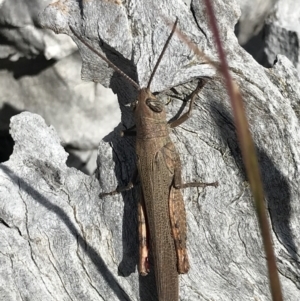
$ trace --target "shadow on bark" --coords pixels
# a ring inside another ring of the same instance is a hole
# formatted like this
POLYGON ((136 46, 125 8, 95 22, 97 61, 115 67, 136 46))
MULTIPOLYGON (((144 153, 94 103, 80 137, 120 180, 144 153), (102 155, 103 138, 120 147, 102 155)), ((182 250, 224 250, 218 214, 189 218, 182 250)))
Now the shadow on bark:
POLYGON ((8 59, 0 59, 0 70, 4 70, 4 69, 9 71, 12 72, 15 79, 19 79, 23 77, 24 76, 33 76, 37 75, 41 72, 55 64, 56 60, 52 59, 48 60, 42 55, 38 55, 37 57, 33 59, 29 59, 24 57, 20 58, 16 61, 11 61, 8 59))
MULTIPOLYGON (((293 236, 290 224, 291 212, 291 194, 288 181, 277 168, 272 160, 263 150, 256 147, 257 154, 259 163, 268 210, 271 220, 271 225, 278 239, 287 250, 293 261, 300 267, 297 257, 297 253, 298 251, 293 236)), ((221 138, 222 138, 224 145, 228 145, 231 154, 240 172, 243 181, 247 181, 244 165, 242 159, 241 152, 239 147, 233 120, 230 113, 222 104, 218 103, 219 104, 211 104, 210 111, 215 122, 221 138)))
POLYGON ((49 210, 53 212, 59 216, 61 220, 67 227, 74 238, 78 243, 93 263, 107 284, 118 297, 119 300, 131 300, 125 291, 120 286, 118 282, 113 275, 106 266, 105 263, 101 257, 93 247, 87 243, 83 236, 79 233, 67 214, 58 206, 52 203, 39 192, 21 178, 14 174, 14 172, 9 168, 7 166, 1 165, 0 168, 10 177, 12 181, 18 184, 19 188, 27 193, 37 202, 49 210))
POLYGON ((22 111, 7 103, 6 104, 5 102, 0 110, 0 163, 7 161, 12 153, 13 152, 14 142, 9 132, 9 126, 11 117, 12 117, 22 112, 22 111))
MULTIPOLYGON (((127 105, 135 100, 137 96, 137 90, 124 80, 118 73, 114 72, 110 83, 110 87, 115 94, 117 94, 122 118, 121 125, 103 139, 106 142, 110 143, 113 153, 113 160, 115 164, 114 172, 117 180, 118 186, 122 187, 127 185, 131 178, 136 167, 135 144, 135 137, 128 136, 124 137, 120 137, 120 131, 130 127, 134 125, 134 119, 132 109, 127 105)), ((140 188, 139 182, 135 187, 128 191, 122 192, 122 197, 124 202, 124 206, 122 230, 122 239, 123 255, 118 267, 119 276, 127 277, 131 274, 137 272, 137 267, 139 255, 138 234, 137 205, 140 188)), ((153 265, 150 274, 145 277, 139 277, 139 290, 140 300, 157 300, 156 288, 154 270, 153 265)), ((122 57, 120 62, 120 56, 116 61, 116 55, 109 52, 106 47, 101 49, 105 52, 108 59, 109 59, 134 80, 137 81, 136 70, 132 62, 122 57)))

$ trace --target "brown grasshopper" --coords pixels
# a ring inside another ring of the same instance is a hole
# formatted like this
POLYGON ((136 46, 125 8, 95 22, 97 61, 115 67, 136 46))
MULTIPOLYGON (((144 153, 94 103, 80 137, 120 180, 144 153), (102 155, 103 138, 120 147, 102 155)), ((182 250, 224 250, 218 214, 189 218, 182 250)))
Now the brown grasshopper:
MULTIPOLYGON (((218 182, 210 183, 189 183, 183 184, 181 178, 181 165, 179 156, 169 136, 169 130, 181 124, 190 117, 196 96, 206 83, 205 79, 200 79, 197 87, 192 94, 188 111, 176 120, 169 123, 166 120, 166 115, 164 104, 153 95, 150 90, 150 85, 161 59, 175 30, 177 23, 177 19, 172 31, 152 72, 147 88, 142 88, 114 65, 105 57, 87 43, 71 28, 74 35, 84 44, 108 63, 113 69, 121 74, 139 90, 137 101, 133 102, 135 116, 137 168, 131 181, 126 187, 118 188, 112 192, 99 194, 101 198, 107 195, 112 195, 132 188, 139 175, 141 186, 141 195, 138 205, 139 237, 139 250, 140 254, 138 268, 141 275, 146 276, 149 271, 148 256, 150 240, 154 263, 155 276, 159 301, 179 301, 179 287, 178 274, 188 273, 189 264, 186 246, 186 215, 183 198, 179 189, 189 187, 217 186, 218 182)), ((126 130, 123 135, 132 134, 132 130, 126 130)))

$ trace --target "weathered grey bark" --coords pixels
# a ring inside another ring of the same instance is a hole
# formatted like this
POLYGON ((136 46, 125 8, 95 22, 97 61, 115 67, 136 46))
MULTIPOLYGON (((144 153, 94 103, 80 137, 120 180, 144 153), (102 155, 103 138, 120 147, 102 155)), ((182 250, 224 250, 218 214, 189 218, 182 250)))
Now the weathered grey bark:
MULTIPOLYGON (((91 178, 65 166, 66 155, 53 128, 47 127, 40 117, 25 112, 12 119, 11 132, 16 143, 13 155, 8 162, 0 166, 1 235, 0 248, 2 286, 0 294, 5 300, 156 300, 153 273, 141 279, 136 272, 137 254, 137 225, 136 210, 138 187, 121 195, 98 200, 99 191, 109 191, 128 182, 134 167, 134 139, 118 137, 119 129, 133 125, 131 110, 125 106, 135 98, 136 91, 77 40, 83 59, 83 78, 104 82, 117 93, 122 115, 121 125, 100 143, 97 178, 91 178)), ((214 76, 197 100, 193 116, 172 135, 182 159, 184 181, 202 180, 209 181, 219 180, 219 188, 189 189, 184 191, 188 222, 188 247, 192 270, 180 279, 180 300, 270 300, 265 259, 250 191, 244 172, 227 95, 220 78, 214 76)), ((241 87, 260 161, 278 264, 285 300, 296 300, 300 299, 299 264, 300 235, 299 230, 299 170, 300 166, 299 107, 300 90, 296 70, 285 57, 279 56, 276 65, 271 69, 262 68, 238 45, 233 29, 240 12, 234 1, 214 1, 222 37, 233 76, 241 87)), ((99 38, 102 51, 144 87, 170 30, 165 23, 164 16, 173 21, 178 16, 181 30, 190 36, 208 56, 216 59, 213 40, 202 3, 193 0, 190 7, 179 1, 158 2, 140 1, 125 3, 114 1, 56 1, 40 15, 43 25, 56 31, 70 34, 70 25, 99 50, 99 38)), ((161 98, 173 100, 167 106, 170 118, 186 107, 182 100, 194 87, 194 78, 213 75, 212 67, 198 61, 184 43, 174 37, 152 84, 152 91, 164 91, 161 98)))

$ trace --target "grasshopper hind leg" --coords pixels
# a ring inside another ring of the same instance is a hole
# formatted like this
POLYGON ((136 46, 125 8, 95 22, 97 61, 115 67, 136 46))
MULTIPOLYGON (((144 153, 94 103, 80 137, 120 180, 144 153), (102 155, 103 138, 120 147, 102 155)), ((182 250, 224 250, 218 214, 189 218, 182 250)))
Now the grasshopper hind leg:
POLYGON ((149 272, 150 271, 148 257, 149 259, 149 234, 146 215, 143 193, 141 193, 141 197, 139 202, 138 205, 138 228, 139 236, 138 234, 139 240, 139 258, 138 269, 141 276, 146 276, 149 272))
POLYGON ((172 186, 170 191, 169 202, 170 221, 172 230, 173 240, 174 238, 175 247, 177 255, 177 269, 179 274, 184 274, 188 272, 189 268, 189 263, 186 246, 187 234, 186 215, 184 203, 182 195, 179 189, 172 186))
POLYGON ((173 156, 174 176, 172 185, 170 189, 169 202, 169 208, 171 228, 177 255, 177 267, 178 273, 183 274, 187 273, 189 269, 189 263, 186 244, 187 238, 187 231, 186 212, 183 197, 181 193, 180 189, 190 187, 201 187, 212 186, 217 187, 218 183, 217 182, 211 183, 187 183, 183 184, 181 176, 181 165, 179 155, 174 151, 173 156))
POLYGON ((189 268, 189 264, 186 246, 187 235, 186 214, 183 198, 180 189, 178 189, 176 185, 181 184, 181 167, 179 155, 177 153, 174 145, 171 141, 164 146, 163 151, 165 161, 168 168, 173 178, 170 188, 169 193, 168 205, 169 209, 169 217, 171 228, 171 232, 174 242, 177 258, 177 270, 179 274, 183 274, 188 272, 189 268))

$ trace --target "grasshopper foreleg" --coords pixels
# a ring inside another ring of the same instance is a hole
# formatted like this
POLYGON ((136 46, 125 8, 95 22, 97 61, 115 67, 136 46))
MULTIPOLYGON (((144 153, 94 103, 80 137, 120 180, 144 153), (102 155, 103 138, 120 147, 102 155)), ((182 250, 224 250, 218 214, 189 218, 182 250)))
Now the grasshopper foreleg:
POLYGON ((101 193, 100 192, 99 197, 102 198, 109 195, 111 196, 131 189, 136 185, 138 176, 138 172, 137 167, 134 172, 130 182, 127 185, 123 187, 118 187, 113 191, 105 193, 101 193))
POLYGON ((197 95, 202 89, 206 83, 207 81, 207 79, 200 79, 196 88, 192 93, 190 97, 190 99, 189 110, 177 119, 169 123, 170 128, 174 128, 178 126, 187 120, 191 115, 191 113, 193 109, 193 105, 197 95))

